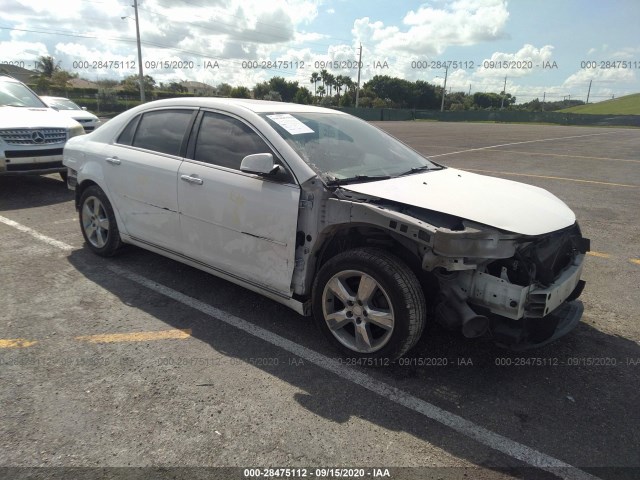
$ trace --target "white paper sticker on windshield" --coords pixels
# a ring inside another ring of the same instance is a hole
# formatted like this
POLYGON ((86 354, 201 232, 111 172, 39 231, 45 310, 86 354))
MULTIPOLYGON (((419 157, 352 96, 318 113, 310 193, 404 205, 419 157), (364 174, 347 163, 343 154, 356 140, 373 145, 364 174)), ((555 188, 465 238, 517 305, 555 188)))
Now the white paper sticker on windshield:
POLYGON ((270 115, 267 115, 267 117, 274 121, 292 135, 296 135, 308 133, 314 133, 314 131, 306 125, 296 118, 289 114, 274 114, 270 115))

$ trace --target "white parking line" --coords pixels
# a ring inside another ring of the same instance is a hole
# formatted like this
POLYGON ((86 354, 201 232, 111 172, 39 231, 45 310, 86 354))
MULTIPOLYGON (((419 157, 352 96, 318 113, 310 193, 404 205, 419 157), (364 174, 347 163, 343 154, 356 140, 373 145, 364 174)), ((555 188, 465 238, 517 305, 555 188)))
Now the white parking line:
POLYGON ((558 140, 562 140, 574 138, 579 138, 593 136, 607 135, 617 133, 619 133, 615 131, 610 132, 599 133, 561 137, 516 142, 475 148, 458 151, 439 154, 432 155, 428 155, 429 158, 432 158, 456 154, 489 149, 494 149, 500 147, 524 144, 533 143, 553 141, 558 140))
POLYGON ((395 403, 403 406, 452 429, 482 444, 534 467, 546 470, 567 479, 594 479, 598 478, 566 463, 486 429, 474 423, 376 379, 362 372, 347 366, 331 358, 296 343, 238 317, 139 275, 119 267, 111 266, 109 270, 136 283, 234 327, 263 340, 355 384, 365 388, 395 403))
POLYGON ((57 248, 65 251, 69 251, 75 248, 65 243, 43 235, 36 231, 28 227, 18 223, 3 216, 0 216, 0 222, 12 227, 20 231, 28 234, 41 241, 57 248))
MULTIPOLYGON (((598 478, 564 462, 484 428, 470 421, 378 380, 360 371, 342 364, 331 358, 300 345, 240 318, 139 275, 119 267, 111 266, 109 270, 140 285, 192 308, 276 346, 340 377, 375 393, 384 398, 418 413, 484 445, 529 465, 552 473, 566 479, 600 480, 598 478)), ((34 230, 1 216, 0 222, 15 228, 62 250, 72 250, 71 246, 41 234, 34 230)))

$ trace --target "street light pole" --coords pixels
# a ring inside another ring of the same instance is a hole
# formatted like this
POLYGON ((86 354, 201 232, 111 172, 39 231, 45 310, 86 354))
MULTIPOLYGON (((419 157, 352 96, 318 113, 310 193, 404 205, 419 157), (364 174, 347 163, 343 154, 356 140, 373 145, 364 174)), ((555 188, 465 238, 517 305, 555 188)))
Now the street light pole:
POLYGON ((138 61, 139 67, 139 77, 140 99, 143 104, 145 101, 144 82, 143 69, 141 49, 141 41, 139 25, 138 10, 137 0, 134 0, 135 18, 136 31, 137 43, 138 61))
POLYGON ((361 71, 362 46, 360 43, 359 52, 358 68, 357 81, 357 87, 356 92, 355 107, 358 108, 359 102, 360 77, 361 71))
POLYGON ((448 65, 445 70, 445 74, 443 90, 442 97, 441 108, 441 112, 445 111, 444 110, 444 106, 446 91, 446 87, 448 72, 448 65))

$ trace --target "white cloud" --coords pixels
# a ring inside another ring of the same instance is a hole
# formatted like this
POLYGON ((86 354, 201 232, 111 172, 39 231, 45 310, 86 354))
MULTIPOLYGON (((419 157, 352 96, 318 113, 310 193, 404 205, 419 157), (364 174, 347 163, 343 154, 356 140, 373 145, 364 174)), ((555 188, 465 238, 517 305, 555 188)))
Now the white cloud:
POLYGON ((371 22, 367 17, 357 20, 353 30, 355 36, 378 43, 377 50, 387 53, 411 53, 425 56, 440 55, 450 46, 467 46, 500 38, 503 34, 509 15, 505 0, 460 0, 439 8, 423 5, 414 11, 408 11, 402 22, 408 27, 405 31, 393 26, 385 26, 381 21, 371 22))
POLYGON ((13 41, 0 42, 0 52, 2 52, 3 60, 6 61, 14 61, 25 62, 25 68, 31 69, 33 67, 32 63, 37 60, 40 56, 50 55, 47 46, 41 42, 13 41))
POLYGON ((521 49, 514 53, 500 52, 494 52, 490 58, 485 58, 479 66, 475 73, 475 77, 482 78, 501 77, 505 76, 514 77, 519 77, 528 76, 539 73, 545 64, 552 61, 554 47, 550 45, 546 45, 540 48, 534 46, 526 43, 521 49))

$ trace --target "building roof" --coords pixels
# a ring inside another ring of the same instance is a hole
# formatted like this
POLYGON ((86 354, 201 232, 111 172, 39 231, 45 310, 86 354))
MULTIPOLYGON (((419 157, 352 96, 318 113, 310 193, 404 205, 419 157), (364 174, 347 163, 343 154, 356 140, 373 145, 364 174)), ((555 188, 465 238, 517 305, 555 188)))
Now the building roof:
POLYGON ((72 78, 67 82, 71 87, 76 88, 99 88, 99 85, 93 82, 79 78, 72 78))
POLYGON ((5 74, 10 76, 24 83, 29 83, 33 81, 33 76, 38 74, 38 72, 20 67, 20 66, 3 63, 0 63, 0 74, 5 74))

